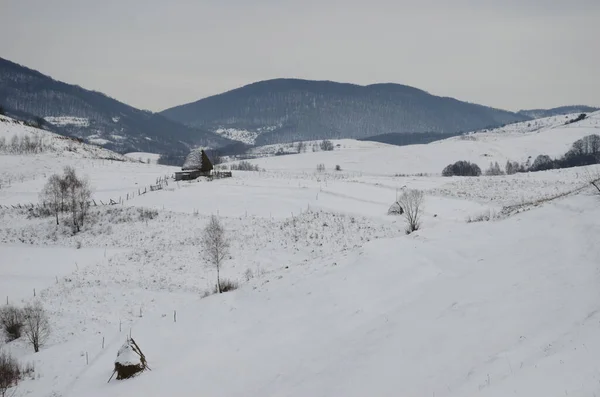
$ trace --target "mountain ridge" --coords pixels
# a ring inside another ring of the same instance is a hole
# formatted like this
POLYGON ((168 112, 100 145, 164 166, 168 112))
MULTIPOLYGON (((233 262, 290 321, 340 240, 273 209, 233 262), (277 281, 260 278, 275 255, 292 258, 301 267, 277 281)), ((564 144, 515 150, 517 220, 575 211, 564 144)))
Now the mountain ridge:
POLYGON ((185 152, 195 145, 218 146, 231 142, 227 139, 207 131, 188 127, 146 110, 141 110, 119 101, 103 93, 56 80, 38 71, 0 57, 0 104, 9 112, 31 115, 47 119, 46 124, 55 132, 87 139, 93 142, 101 142, 103 147, 123 153, 129 151, 168 152, 185 152), (63 120, 63 123, 53 124, 55 119, 63 120), (76 123, 68 122, 77 119, 76 123))
POLYGON ((236 129, 258 133, 255 144, 283 143, 302 140, 354 138, 358 139, 389 133, 456 133, 503 125, 514 122, 529 120, 528 116, 458 100, 450 97, 435 96, 415 87, 393 83, 379 83, 367 85, 340 83, 328 80, 312 80, 281 78, 252 83, 229 91, 186 104, 163 110, 162 115, 183 124, 212 131, 236 129))

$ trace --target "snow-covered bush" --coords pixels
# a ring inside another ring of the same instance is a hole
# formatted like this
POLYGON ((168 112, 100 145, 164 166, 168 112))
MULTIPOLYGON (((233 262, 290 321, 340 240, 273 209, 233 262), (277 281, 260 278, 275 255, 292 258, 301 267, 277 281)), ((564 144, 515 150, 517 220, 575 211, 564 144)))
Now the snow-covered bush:
POLYGON ((23 310, 15 306, 11 305, 7 305, 0 308, 0 325, 2 329, 6 335, 8 341, 12 341, 21 337, 21 333, 24 321, 24 317, 23 310))

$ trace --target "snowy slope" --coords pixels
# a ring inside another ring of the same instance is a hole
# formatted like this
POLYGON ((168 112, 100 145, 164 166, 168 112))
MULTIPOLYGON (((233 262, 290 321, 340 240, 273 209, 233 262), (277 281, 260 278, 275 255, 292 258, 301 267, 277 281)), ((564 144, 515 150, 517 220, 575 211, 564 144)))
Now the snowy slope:
MULTIPOLYGON (((21 137, 27 136, 31 138, 38 137, 42 142, 44 148, 42 152, 49 153, 57 153, 68 157, 83 158, 108 159, 122 161, 130 161, 121 155, 106 149, 93 145, 85 144, 79 140, 63 136, 41 129, 36 128, 26 125, 21 121, 16 120, 6 116, 0 115, 0 138, 9 143, 14 136, 21 137)), ((11 154, 11 150, 5 149, 2 154, 11 154)))
MULTIPOLYGON (((254 280, 238 291, 193 302, 178 311, 176 324, 168 311, 149 314, 135 324, 132 333, 149 360, 152 370, 131 381, 106 383, 121 337, 105 351, 100 351, 61 396, 162 396, 166 395, 193 396, 198 394, 229 396, 258 395, 314 396, 417 395, 456 396, 555 395, 588 396, 596 390, 600 377, 593 364, 600 350, 598 339, 600 305, 597 284, 597 260, 600 248, 593 240, 600 231, 598 198, 585 195, 560 201, 500 222, 473 224, 425 230, 413 236, 374 242, 347 254, 314 261, 301 268, 282 269, 266 279, 254 280)), ((59 347, 46 350, 44 359, 60 352, 59 347)))
POLYGON ((33 140, 38 139, 42 144, 41 153, 15 153, 9 146, 0 151, 0 205, 11 205, 37 203, 39 194, 47 178, 54 173, 61 173, 65 166, 72 166, 82 175, 89 175, 93 188, 93 199, 106 201, 124 198, 146 188, 155 183, 158 178, 172 175, 179 168, 140 163, 138 158, 130 158, 96 146, 83 143, 79 141, 25 125, 21 122, 0 115, 0 138, 9 144, 15 136, 20 138, 27 136, 33 140))
POLYGON ((554 157, 563 155, 571 146, 573 142, 587 135, 600 133, 600 112, 595 112, 584 121, 564 126, 565 119, 560 117, 534 121, 530 123, 540 122, 536 127, 527 127, 527 123, 505 127, 502 129, 476 133, 435 142, 425 145, 414 145, 398 147, 389 145, 369 147, 363 146, 366 142, 359 142, 353 147, 349 144, 332 152, 309 152, 291 156, 293 160, 281 156, 256 159, 251 161, 267 170, 277 170, 289 172, 302 172, 315 171, 317 164, 324 164, 327 170, 333 170, 337 164, 344 170, 363 173, 365 175, 386 175, 426 173, 439 175, 444 167, 459 160, 467 160, 475 163, 485 170, 491 162, 497 161, 503 166, 507 160, 525 162, 530 156, 532 160, 540 154, 546 154, 554 157))
POLYGON ((253 145, 260 132, 233 128, 217 128, 214 132, 226 138, 248 144, 253 145))
POLYGON ((132 152, 130 153, 126 153, 125 156, 131 159, 139 161, 143 163, 154 164, 156 164, 158 160, 160 157, 160 155, 155 153, 137 152, 132 152))
POLYGON ((557 148, 596 130, 597 114, 585 124, 548 128, 535 132, 478 133, 475 140, 454 140, 405 148, 350 140, 335 141, 335 150, 252 160, 257 163, 271 161, 278 166, 261 172, 233 172, 233 178, 170 183, 164 189, 139 195, 139 190, 176 171, 175 167, 98 159, 64 152, 0 156, 0 170, 24 175, 0 187, 0 296, 19 304, 32 300, 34 287, 51 316, 53 334, 40 353, 34 355, 23 339, 4 346, 23 362, 35 363, 36 378, 19 384, 15 396, 61 397, 198 395, 239 396, 255 395, 286 396, 482 396, 592 395, 600 379, 594 363, 600 351, 597 340, 600 306, 597 272, 600 249, 594 241, 600 230, 598 197, 585 187, 588 174, 600 173, 600 166, 494 177, 393 176, 392 168, 428 169, 437 157, 498 149, 497 156, 529 152, 534 147, 557 148), (94 206, 81 232, 74 235, 65 215, 57 227, 54 220, 5 205, 34 202, 48 175, 70 164, 90 178, 96 201, 126 197, 121 205, 94 206), (201 297, 214 286, 215 270, 206 266, 198 240, 211 214, 219 216, 231 241, 231 250, 220 275, 240 283, 239 290, 219 296, 201 297), (118 349, 130 331, 146 355, 153 370, 128 381, 108 381, 118 349), (402 218, 385 215, 390 205, 404 188, 425 190, 423 229, 406 237, 402 218), (550 202, 527 205, 496 221, 466 224, 467 218, 513 206, 572 193, 550 202), (326 172, 316 172, 318 161, 326 165, 326 172), (343 162, 341 171, 332 170, 337 161, 343 162))

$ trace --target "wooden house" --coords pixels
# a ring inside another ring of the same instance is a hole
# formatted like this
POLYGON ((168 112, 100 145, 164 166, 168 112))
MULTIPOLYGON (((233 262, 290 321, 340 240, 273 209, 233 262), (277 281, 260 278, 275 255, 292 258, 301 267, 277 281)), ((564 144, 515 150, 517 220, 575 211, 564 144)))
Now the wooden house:
POLYGON ((187 157, 182 168, 182 172, 175 172, 175 180, 194 180, 201 176, 211 176, 211 171, 213 170, 213 166, 210 160, 204 150, 193 150, 187 157))

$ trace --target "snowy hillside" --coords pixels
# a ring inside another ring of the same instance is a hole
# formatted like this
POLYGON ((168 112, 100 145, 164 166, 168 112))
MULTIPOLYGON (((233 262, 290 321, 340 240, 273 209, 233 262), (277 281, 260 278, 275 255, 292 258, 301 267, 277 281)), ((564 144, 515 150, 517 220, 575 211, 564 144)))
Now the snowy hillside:
MULTIPOLYGON (((11 140, 15 137, 39 141, 41 145, 39 150, 44 153, 50 153, 59 154, 71 157, 84 158, 107 159, 122 161, 129 161, 127 158, 121 155, 94 145, 85 144, 80 140, 55 134, 51 132, 29 126, 21 121, 13 119, 9 117, 0 115, 0 139, 4 139, 8 147, 11 143, 11 140)), ((6 154, 15 154, 13 149, 5 146, 1 151, 6 154)))
POLYGON ((229 128, 217 128, 214 132, 229 139, 252 145, 254 144, 260 132, 254 131, 250 131, 241 129, 229 128))
POLYGON ((157 163, 160 157, 160 155, 155 153, 137 152, 130 152, 132 153, 127 153, 126 152, 125 157, 141 162, 151 164, 149 163, 155 164, 157 163))
POLYGON ((578 116, 561 116, 510 125, 499 129, 479 131, 468 135, 455 137, 425 145, 396 146, 347 140, 344 147, 336 147, 333 152, 311 152, 290 156, 278 156, 251 160, 263 169, 296 172, 313 172, 318 164, 324 164, 327 170, 333 170, 337 164, 344 170, 360 173, 364 175, 387 175, 424 173, 431 174, 440 174, 444 167, 459 160, 466 160, 476 163, 483 169, 487 168, 490 162, 498 162, 503 166, 507 160, 524 162, 531 157, 532 161, 540 154, 546 154, 552 157, 562 155, 569 149, 573 142, 587 135, 600 133, 600 111, 589 115, 585 120, 565 126, 566 121, 578 116))
MULTIPOLYGON (((600 352, 600 296, 598 286, 600 196, 589 187, 588 175, 600 175, 600 166, 593 166, 481 178, 397 175, 439 171, 451 161, 476 158, 483 168, 490 161, 523 160, 540 152, 561 155, 577 138, 598 131, 600 113, 568 127, 556 120, 535 131, 482 132, 435 143, 402 147, 352 140, 334 140, 334 150, 285 155, 250 160, 266 170, 258 172, 233 171, 231 178, 176 182, 168 177, 180 168, 99 158, 83 149, 0 155, 0 175, 10 175, 10 183, 0 184, 0 297, 20 306, 40 298, 49 315, 53 332, 37 354, 23 337, 2 348, 35 368, 34 374, 9 391, 16 397, 187 396, 440 396, 589 396, 596 392, 600 377, 594 364, 600 352), (89 178, 95 203, 79 233, 74 233, 68 214, 61 214, 59 226, 54 218, 16 206, 39 202, 38 195, 51 173, 58 172, 67 164, 89 178), (231 245, 219 275, 239 285, 239 289, 212 296, 216 274, 199 242, 211 215, 218 215, 231 245), (110 380, 117 352, 129 334, 143 350, 151 369, 130 380, 110 380), (407 236, 403 217, 387 215, 388 208, 405 189, 423 190, 422 229, 407 236), (486 214, 492 221, 467 223, 486 214), (165 179, 158 190, 148 188, 165 179)), ((38 133, 8 120, 2 136, 38 133)), ((274 154, 286 145, 255 149, 274 154)), ((130 153, 134 160, 149 153, 130 153)))

